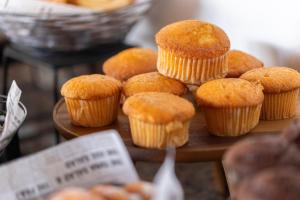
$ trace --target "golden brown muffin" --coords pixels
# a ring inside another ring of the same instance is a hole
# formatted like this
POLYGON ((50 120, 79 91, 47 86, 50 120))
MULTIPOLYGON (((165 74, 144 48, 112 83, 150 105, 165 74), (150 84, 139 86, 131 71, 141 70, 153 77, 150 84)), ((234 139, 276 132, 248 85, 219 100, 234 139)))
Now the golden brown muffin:
POLYGON ((135 0, 72 0, 74 4, 80 6, 88 8, 99 11, 110 11, 120 9, 127 6, 131 5, 134 1, 135 0))
POLYGON ((295 115, 296 108, 296 104, 298 96, 300 84, 300 75, 297 71, 290 68, 284 67, 270 67, 264 68, 254 69, 243 74, 240 78, 250 81, 257 82, 261 83, 264 89, 265 99, 262 108, 261 119, 266 120, 274 120, 290 118, 295 115))
POLYGON ((103 66, 103 70, 106 75, 113 77, 121 81, 125 81, 131 77, 140 74, 156 71, 157 53, 150 49, 140 48, 131 48, 125 50, 110 58, 106 61, 105 62, 103 66))
POLYGON ((110 185, 99 185, 90 189, 90 191, 92 194, 97 195, 102 197, 106 200, 130 200, 130 196, 128 192, 127 192, 122 188, 110 185))
POLYGON ((212 24, 196 20, 184 20, 186 21, 181 21, 168 25, 160 30, 156 35, 156 42, 158 46, 158 58, 157 67, 159 72, 165 75, 182 81, 189 84, 200 84, 209 80, 225 77, 228 71, 227 64, 227 53, 230 47, 230 42, 227 36, 222 29, 212 24))
POLYGON ((202 111, 203 109, 209 132, 218 136, 236 136, 244 134, 248 132, 258 124, 261 107, 264 98, 262 88, 259 84, 254 84, 242 79, 229 78, 227 79, 219 79, 207 82, 199 87, 196 93, 196 99, 202 111))
POLYGON ((185 85, 179 81, 176 80, 171 78, 166 77, 162 75, 157 72, 152 72, 148 73, 142 74, 129 78, 123 86, 123 94, 127 97, 131 96, 137 93, 146 92, 165 92, 170 93, 181 96, 186 93, 187 89, 185 85))
POLYGON ((107 125, 111 123, 115 120, 117 116, 119 103, 120 99, 121 89, 121 83, 113 78, 106 76, 98 74, 92 75, 85 75, 74 78, 66 82, 61 89, 61 93, 64 97, 71 120, 73 124, 86 127, 99 127, 107 125))
POLYGON ((137 194, 143 198, 141 199, 147 200, 151 200, 154 194, 154 187, 151 183, 145 182, 137 182, 135 183, 131 183, 126 185, 124 188, 126 191, 132 194, 137 194))
POLYGON ((291 167, 287 166, 285 167, 277 167, 268 169, 259 173, 254 177, 245 181, 243 183, 238 191, 236 200, 294 200, 298 200, 300 197, 300 172, 299 168, 291 167))
POLYGON ((88 192, 88 191, 81 188, 68 188, 53 195, 49 200, 103 200, 105 199, 100 196, 97 196, 93 194, 88 192))
POLYGON ((228 73, 226 77, 231 78, 237 78, 241 76, 244 73, 250 70, 257 68, 261 68, 264 66, 263 62, 259 60, 253 56, 241 51, 237 50, 230 50, 228 53, 228 73))
POLYGON ((188 140, 188 131, 191 118, 195 115, 195 110, 192 104, 183 98, 177 96, 169 93, 149 92, 135 94, 125 101, 123 108, 124 113, 128 115, 129 117, 131 132, 134 144, 142 147, 153 148, 164 148, 168 146, 173 146, 178 147, 184 145, 188 140))

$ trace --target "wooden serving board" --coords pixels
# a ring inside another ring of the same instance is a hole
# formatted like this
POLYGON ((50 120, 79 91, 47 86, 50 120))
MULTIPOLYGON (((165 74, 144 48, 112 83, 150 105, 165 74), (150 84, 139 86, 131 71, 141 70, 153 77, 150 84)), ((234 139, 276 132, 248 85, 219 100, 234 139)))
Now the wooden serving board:
MULTIPOLYGON (((189 143, 184 146, 177 149, 177 154, 176 158, 178 162, 188 162, 211 161, 220 161, 224 152, 236 142, 244 138, 255 135, 276 134, 280 133, 293 119, 270 121, 260 121, 257 127, 252 130, 249 134, 239 137, 219 137, 208 134, 203 114, 198 111, 197 112, 191 123, 189 143)), ((58 131, 64 138, 69 139, 107 129, 115 129, 119 132, 125 143, 134 161, 159 161, 163 160, 166 151, 141 148, 133 145, 130 133, 130 129, 128 119, 120 109, 118 119, 112 125, 101 128, 85 128, 72 125, 68 115, 65 103, 62 98, 56 105, 53 112, 53 117, 54 123, 58 131)), ((300 118, 300 102, 298 99, 297 105, 297 109, 295 118, 300 118)))

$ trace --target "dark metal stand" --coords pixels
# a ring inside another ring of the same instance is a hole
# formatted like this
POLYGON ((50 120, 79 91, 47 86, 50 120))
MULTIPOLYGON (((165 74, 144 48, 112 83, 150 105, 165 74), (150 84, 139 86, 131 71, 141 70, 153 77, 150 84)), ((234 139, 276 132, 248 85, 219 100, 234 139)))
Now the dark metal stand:
MULTIPOLYGON (((42 66, 50 68, 54 71, 53 82, 53 93, 54 105, 59 99, 59 85, 58 74, 60 69, 65 68, 69 68, 80 65, 89 65, 94 69, 97 63, 99 67, 99 71, 102 71, 100 63, 104 62, 104 60, 122 50, 128 48, 133 47, 122 43, 117 43, 115 44, 108 44, 95 47, 86 50, 73 52, 52 52, 48 50, 42 49, 36 49, 26 48, 18 46, 8 45, 4 48, 2 60, 3 64, 3 83, 2 94, 7 94, 7 89, 9 72, 10 62, 15 61, 25 63, 31 66, 42 66)), ((56 131, 55 138, 57 144, 60 140, 59 135, 56 131)), ((93 73, 97 70, 92 69, 93 73)))

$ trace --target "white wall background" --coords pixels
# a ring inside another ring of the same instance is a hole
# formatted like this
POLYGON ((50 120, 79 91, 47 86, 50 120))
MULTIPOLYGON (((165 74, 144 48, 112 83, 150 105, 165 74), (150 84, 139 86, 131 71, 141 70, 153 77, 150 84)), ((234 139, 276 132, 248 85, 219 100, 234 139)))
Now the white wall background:
POLYGON ((246 51, 258 57, 265 62, 266 65, 284 65, 300 69, 300 0, 156 0, 154 5, 148 16, 137 25, 127 38, 129 42, 141 45, 147 47, 156 48, 154 41, 154 35, 160 28, 169 23, 184 19, 199 19, 213 23, 223 28, 231 40, 232 48, 246 51))

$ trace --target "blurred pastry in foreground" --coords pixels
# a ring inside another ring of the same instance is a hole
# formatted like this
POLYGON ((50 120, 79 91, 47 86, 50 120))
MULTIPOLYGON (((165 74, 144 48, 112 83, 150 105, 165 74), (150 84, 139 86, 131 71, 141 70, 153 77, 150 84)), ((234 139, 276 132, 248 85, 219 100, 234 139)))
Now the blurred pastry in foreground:
POLYGON ((263 62, 259 60, 253 56, 241 51, 237 50, 230 50, 228 53, 228 73, 226 77, 229 78, 237 78, 241 76, 244 73, 250 70, 257 68, 261 68, 264 66, 263 62))
POLYGON ((290 123, 288 127, 284 129, 282 134, 283 138, 287 140, 289 143, 294 144, 300 149, 300 120, 298 119, 296 120, 295 120, 291 123, 290 123))
POLYGON ((275 168, 271 168, 267 170, 261 172, 255 175, 254 177, 247 180, 242 184, 237 192, 236 200, 295 200, 299 200, 300 196, 300 172, 299 168, 291 167, 280 167, 275 168))
POLYGON ((262 170, 275 165, 275 164, 280 158, 284 153, 288 147, 288 143, 279 137, 265 136, 263 137, 255 137, 248 139, 243 140, 237 143, 233 146, 225 153, 223 162, 225 171, 229 186, 231 195, 235 195, 237 189, 242 182, 246 179, 252 176, 258 172, 262 170))
POLYGON ((47 0, 48 2, 57 3, 61 3, 65 4, 68 3, 68 0, 47 0))
POLYGON ((73 3, 76 5, 88 8, 99 11, 110 11, 120 9, 127 6, 132 4, 135 1, 133 0, 72 0, 72 4, 73 3))
POLYGON ((240 78, 250 81, 254 82, 258 82, 262 84, 264 93, 265 96, 261 114, 261 119, 266 120, 276 120, 290 118, 294 116, 296 112, 296 104, 298 96, 300 85, 300 73, 293 69, 285 67, 270 67, 266 68, 262 68, 254 69, 243 74, 240 78))
POLYGON ((106 200, 100 196, 98 196, 87 191, 87 190, 80 188, 70 188, 63 190, 55 194, 48 199, 51 200, 106 200))
POLYGON ((105 61, 103 65, 103 70, 106 75, 113 77, 121 81, 125 81, 131 77, 140 74, 156 71, 157 54, 153 50, 144 48, 132 48, 122 51, 114 56, 105 61))
POLYGON ((134 183, 128 184, 124 187, 125 190, 131 194, 137 194, 142 197, 143 200, 151 200, 153 196, 154 192, 154 188, 152 184, 147 182, 138 182, 134 183))
POLYGON ((299 150, 295 146, 291 145, 285 140, 278 136, 270 135, 268 136, 259 136, 243 140, 237 143, 233 146, 225 153, 223 162, 231 194, 235 196, 237 189, 243 181, 250 178, 259 172, 265 169, 275 166, 291 166, 300 167, 300 163, 299 150))
POLYGON ((258 124, 262 103, 264 98, 262 88, 259 84, 254 84, 242 79, 229 78, 227 79, 219 79, 208 82, 200 86, 196 92, 196 100, 204 114, 206 120, 208 131, 213 134, 219 136, 239 136, 247 133, 258 124))
POLYGON ((109 185, 99 185, 90 189, 90 192, 94 195, 102 197, 107 200, 130 200, 130 198, 129 193, 124 190, 123 188, 115 186, 109 185))
POLYGON ((186 20, 184 21, 180 21, 163 27, 156 35, 156 42, 158 46, 158 59, 157 68, 160 73, 166 76, 177 79, 185 83, 199 85, 202 83, 213 79, 222 78, 226 76, 228 70, 227 61, 227 53, 230 47, 230 42, 225 32, 215 25, 197 20, 186 20))
POLYGON ((181 96, 185 94, 187 90, 186 86, 178 80, 163 76, 157 72, 149 72, 151 73, 147 73, 134 76, 127 80, 123 86, 123 94, 127 97, 131 96, 137 93, 146 92, 164 92, 171 93, 175 95, 181 96))
POLYGON ((99 127, 103 126, 108 125, 114 121, 117 117, 121 91, 121 82, 111 77, 98 74, 91 75, 85 75, 73 78, 68 81, 62 86, 61 93, 65 100, 72 124, 87 127, 99 127))
POLYGON ((135 145, 148 148, 156 148, 161 149, 170 146, 179 147, 188 142, 189 134, 189 128, 190 122, 195 113, 195 109, 191 103, 185 99, 169 93, 149 92, 135 94, 125 101, 123 108, 124 113, 128 115, 130 124, 132 138, 135 145))

